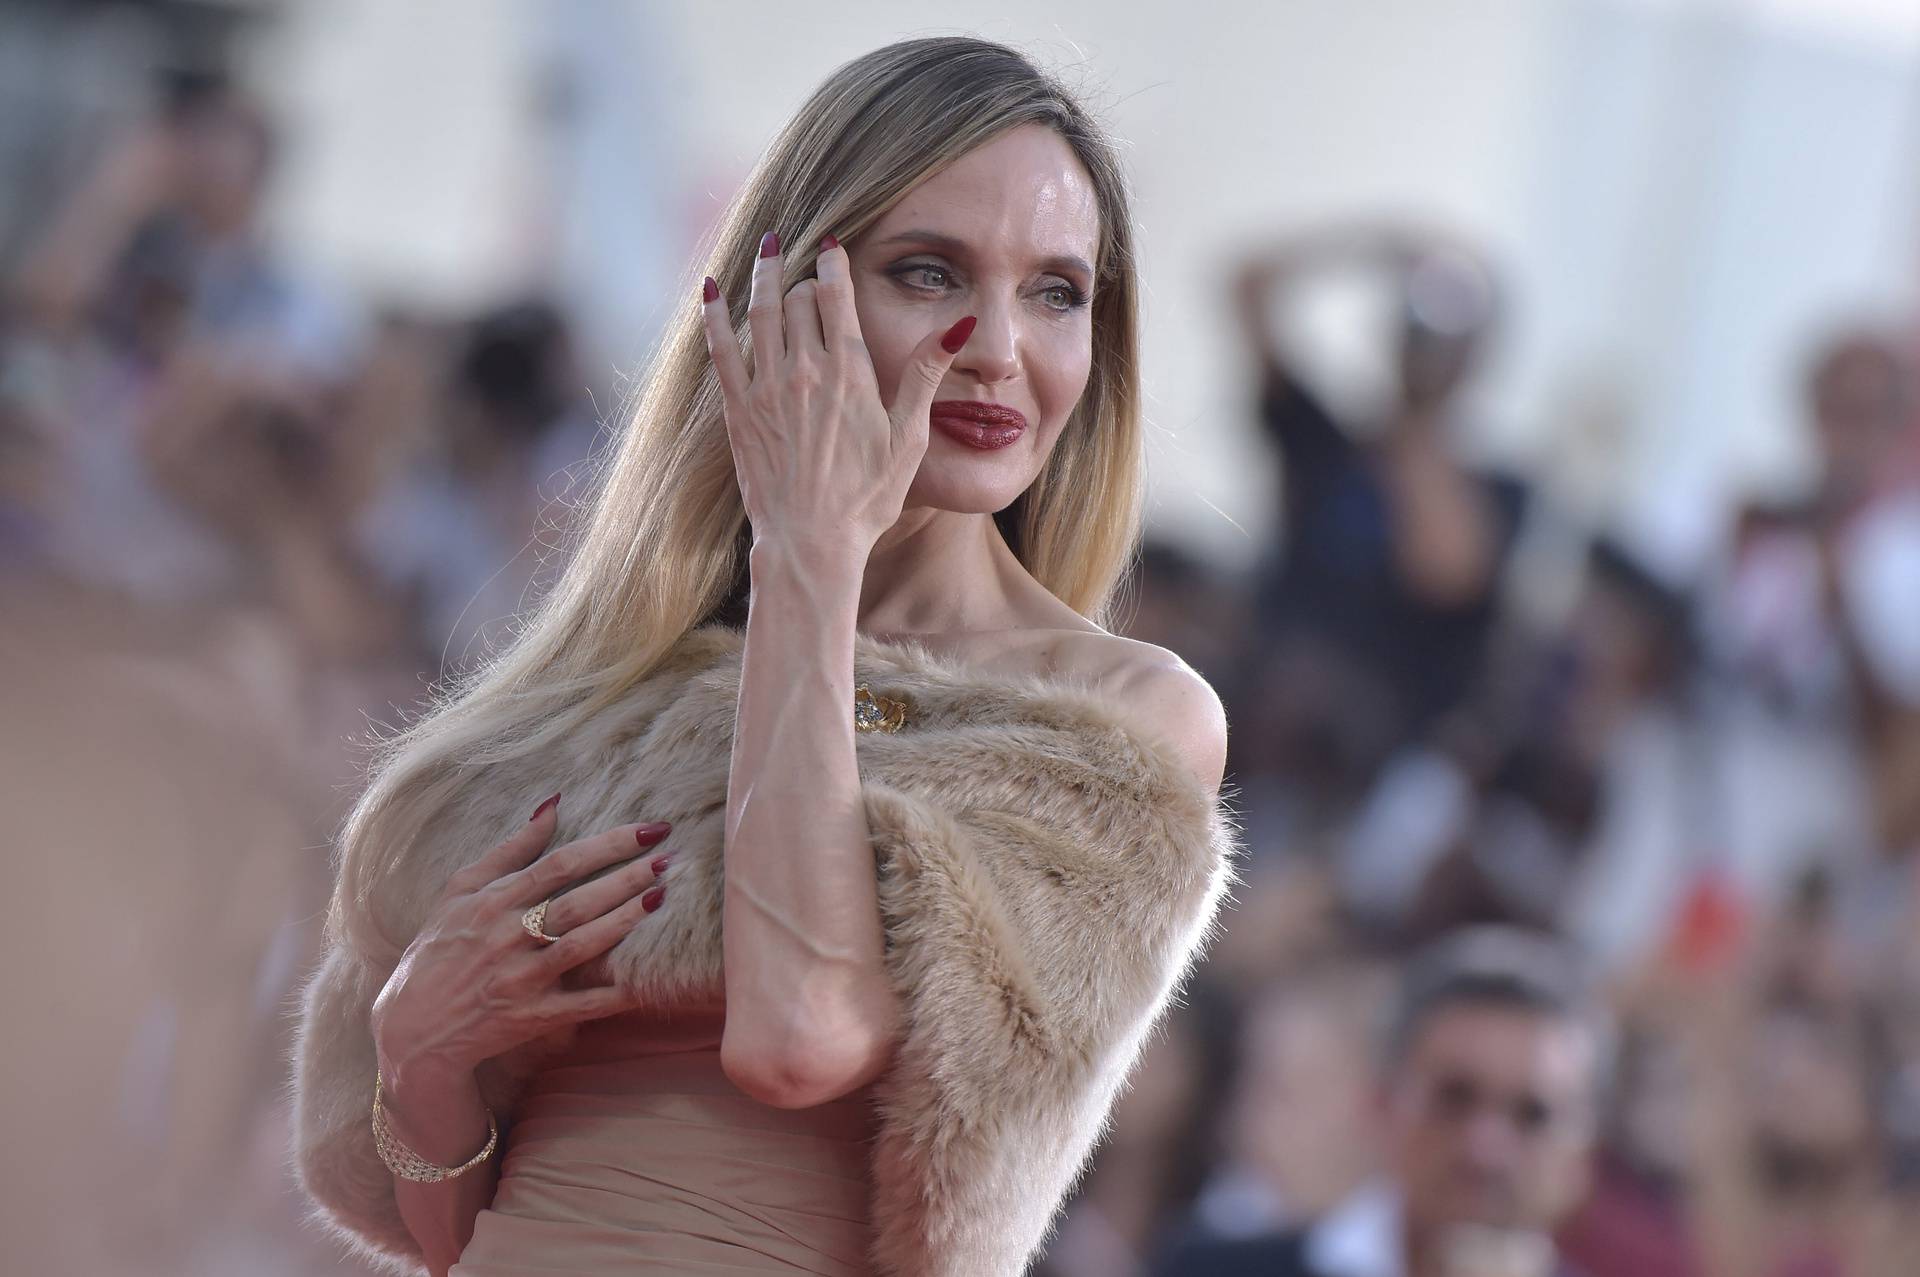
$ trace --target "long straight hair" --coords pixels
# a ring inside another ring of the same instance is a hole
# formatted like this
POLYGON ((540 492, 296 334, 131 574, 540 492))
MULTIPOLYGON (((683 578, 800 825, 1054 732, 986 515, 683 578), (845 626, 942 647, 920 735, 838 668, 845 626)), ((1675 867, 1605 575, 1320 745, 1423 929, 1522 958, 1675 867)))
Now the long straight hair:
MULTIPOLYGON (((435 689, 414 721, 372 744, 368 784, 342 826, 329 932, 372 957, 398 958, 420 903, 387 899, 391 872, 478 769, 546 748, 649 674, 693 626, 739 617, 745 601, 747 524, 691 277, 636 397, 625 431, 603 456, 592 492, 575 510, 562 572, 496 653, 435 689)), ((1137 279, 1128 191, 1113 143, 1066 88, 1012 48, 972 38, 945 37, 898 42, 853 60, 830 74, 773 142, 723 218, 704 268, 731 301, 733 328, 744 340, 749 276, 759 236, 770 228, 781 234, 789 280, 812 274, 815 246, 829 232, 851 242, 925 179, 1006 130, 1033 123, 1051 128, 1068 143, 1092 180, 1100 220, 1088 385, 1038 477, 995 521, 1012 551, 1041 585, 1095 623, 1106 623, 1113 594, 1138 547, 1144 462, 1137 356, 1137 279)))

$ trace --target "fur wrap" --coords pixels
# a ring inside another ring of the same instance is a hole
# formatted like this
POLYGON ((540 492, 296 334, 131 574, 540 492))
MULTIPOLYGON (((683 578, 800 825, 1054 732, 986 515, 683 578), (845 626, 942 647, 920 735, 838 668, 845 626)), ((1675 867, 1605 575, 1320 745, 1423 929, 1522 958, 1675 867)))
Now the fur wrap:
MULTIPOLYGON (((1232 878, 1239 829, 1224 800, 1210 801, 1166 749, 1130 730, 1085 684, 1054 676, 977 674, 918 645, 857 638, 855 679, 912 706, 901 732, 857 734, 858 765, 879 881, 889 973, 903 1000, 904 1031, 889 1071, 876 1083, 871 1212, 874 1268, 891 1277, 1010 1277, 1025 1270, 1106 1124, 1109 1111, 1147 1035, 1211 932, 1215 911, 1232 878)), ((602 960, 614 977, 660 1005, 714 1002, 723 993, 720 927, 723 826, 743 639, 739 631, 711 624, 688 632, 666 663, 554 752, 476 771, 466 795, 405 858, 382 903, 418 925, 444 881, 523 822, 530 807, 555 787, 565 790, 556 845, 627 820, 673 822, 666 902, 602 960)), ((368 1128, 375 1060, 369 1008, 391 972, 335 940, 304 989, 294 1068, 297 1170, 323 1221, 364 1256, 396 1271, 420 1271, 420 1252, 403 1224, 368 1128)), ((548 1039, 482 1067, 482 1089, 507 1130, 515 1100, 541 1059, 566 1044, 548 1039)))

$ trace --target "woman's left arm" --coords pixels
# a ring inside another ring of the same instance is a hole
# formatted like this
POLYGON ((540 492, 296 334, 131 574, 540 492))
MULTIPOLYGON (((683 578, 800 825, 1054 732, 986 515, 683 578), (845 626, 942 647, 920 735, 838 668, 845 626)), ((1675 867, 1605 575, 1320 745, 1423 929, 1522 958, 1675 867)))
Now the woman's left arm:
POLYGON ((727 1013, 721 1060, 730 1078, 753 1096, 784 1108, 819 1104, 866 1083, 884 1067, 894 1035, 895 997, 886 977, 874 865, 854 750, 852 656, 864 553, 762 538, 751 551, 752 584, 729 785, 723 932, 727 1013))
POLYGON ((781 1107, 808 1107, 838 1097, 879 1076, 891 1055, 899 1013, 886 969, 874 854, 863 803, 852 724, 854 640, 862 580, 873 544, 899 517, 908 487, 927 447, 927 408, 973 324, 970 319, 920 342, 886 406, 859 331, 847 253, 829 239, 815 258, 817 277, 786 289, 778 239, 769 233, 754 268, 748 315, 755 357, 750 373, 718 287, 708 279, 702 299, 706 333, 723 394, 729 439, 753 536, 750 599, 728 787, 722 927, 726 1018, 720 1058, 728 1077, 750 1096, 781 1107))

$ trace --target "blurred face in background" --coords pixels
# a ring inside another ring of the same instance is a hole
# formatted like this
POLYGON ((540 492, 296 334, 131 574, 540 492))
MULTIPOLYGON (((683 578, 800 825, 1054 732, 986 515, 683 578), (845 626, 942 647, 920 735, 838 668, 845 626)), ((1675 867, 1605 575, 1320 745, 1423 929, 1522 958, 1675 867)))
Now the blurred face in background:
POLYGON ((1092 363, 1091 300, 1101 227, 1093 182, 1063 137, 1042 125, 1015 128, 973 150, 911 191, 849 246, 859 322, 882 395, 890 404, 911 354, 920 341, 972 314, 978 324, 936 391, 928 450, 905 504, 974 513, 993 513, 1012 503, 1037 477, 1089 380, 1092 363), (943 403, 986 403, 1020 412, 1027 427, 1013 443, 989 450, 977 449, 944 434, 937 425, 943 403))
POLYGON ((223 97, 190 111, 177 127, 183 198, 201 224, 218 235, 245 231, 254 219, 264 189, 273 146, 265 119, 256 108, 236 97, 223 97))
POLYGON ((1824 483, 1831 500, 1847 505, 1869 494, 1884 478, 1887 468, 1899 460, 1909 425, 1909 380, 1911 373, 1902 354, 1891 343, 1875 337, 1855 337, 1836 344, 1816 365, 1810 383, 1810 400, 1816 436, 1824 467, 1824 483))
POLYGON ((1868 1068, 1862 1044, 1842 1027, 1814 1015, 1776 1008, 1761 1019, 1750 1059, 1751 1072, 1746 1081, 1754 1126, 1751 1154, 1761 1187, 1778 1196, 1830 1193, 1857 1185, 1876 1163, 1876 1128, 1867 1088, 1868 1068))
POLYGON ((1387 1087, 1388 1164, 1397 1173, 1411 1230, 1433 1237, 1467 1225, 1518 1231, 1548 1231, 1580 1201, 1587 1188, 1594 1129, 1595 1046, 1590 1031, 1575 1021, 1522 1008, 1463 1004, 1437 1008, 1417 1033, 1387 1087))
POLYGON ((1351 981, 1270 993, 1250 1010, 1240 1046, 1240 1070, 1225 1115, 1223 1142, 1233 1162, 1257 1174, 1293 1212, 1308 1218, 1332 1208, 1373 1169, 1377 1138, 1368 1084, 1368 1021, 1362 1011, 1373 1008, 1368 987, 1351 981))

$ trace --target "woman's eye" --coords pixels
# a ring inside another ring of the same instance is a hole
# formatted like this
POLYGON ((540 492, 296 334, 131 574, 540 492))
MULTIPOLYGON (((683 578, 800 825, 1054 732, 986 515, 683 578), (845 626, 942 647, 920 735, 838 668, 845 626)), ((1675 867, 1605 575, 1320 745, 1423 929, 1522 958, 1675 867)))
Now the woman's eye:
POLYGON ((1061 311, 1068 311, 1085 304, 1088 300, 1086 296, 1079 288, 1065 284, 1055 284, 1044 289, 1042 295, 1049 307, 1061 311))
POLYGON ((944 268, 928 265, 917 265, 904 268, 899 274, 900 278, 915 286, 932 289, 944 288, 950 281, 950 273, 944 268))

